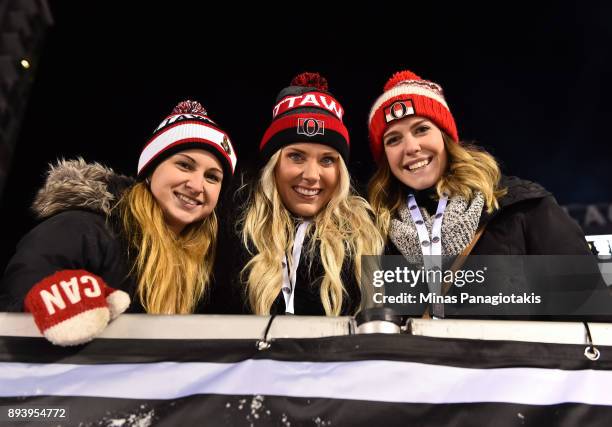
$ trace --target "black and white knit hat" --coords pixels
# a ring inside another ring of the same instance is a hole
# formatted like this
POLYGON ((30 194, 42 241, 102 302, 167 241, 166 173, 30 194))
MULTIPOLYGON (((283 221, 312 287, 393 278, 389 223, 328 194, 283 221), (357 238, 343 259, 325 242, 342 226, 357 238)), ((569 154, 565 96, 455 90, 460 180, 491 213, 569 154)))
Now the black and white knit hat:
POLYGON ((267 161, 277 150, 289 144, 309 142, 327 145, 336 149, 347 163, 350 149, 348 131, 342 121, 344 111, 341 105, 328 91, 328 85, 326 79, 317 73, 302 73, 294 78, 289 87, 284 88, 278 95, 273 110, 273 118, 261 141, 259 149, 263 161, 267 161))
POLYGON ((139 158, 137 177, 143 179, 153 172, 157 165, 170 156, 186 149, 196 148, 209 151, 220 161, 224 172, 224 183, 232 176, 236 167, 237 159, 235 151, 227 133, 219 128, 216 123, 209 118, 206 111, 199 102, 188 100, 179 103, 154 131, 153 135, 144 147, 139 158))

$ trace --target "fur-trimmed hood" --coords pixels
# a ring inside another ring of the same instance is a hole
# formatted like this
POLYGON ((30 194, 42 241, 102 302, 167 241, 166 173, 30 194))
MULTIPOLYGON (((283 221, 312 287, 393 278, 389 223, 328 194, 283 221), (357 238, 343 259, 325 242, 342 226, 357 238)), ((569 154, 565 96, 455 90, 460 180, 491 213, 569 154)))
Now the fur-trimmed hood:
POLYGON ((134 179, 116 173, 111 169, 98 163, 88 163, 80 157, 74 160, 60 160, 55 164, 50 164, 45 184, 38 192, 33 202, 32 209, 38 218, 42 219, 70 209, 85 209, 109 216, 113 205, 127 188, 134 183, 134 179))

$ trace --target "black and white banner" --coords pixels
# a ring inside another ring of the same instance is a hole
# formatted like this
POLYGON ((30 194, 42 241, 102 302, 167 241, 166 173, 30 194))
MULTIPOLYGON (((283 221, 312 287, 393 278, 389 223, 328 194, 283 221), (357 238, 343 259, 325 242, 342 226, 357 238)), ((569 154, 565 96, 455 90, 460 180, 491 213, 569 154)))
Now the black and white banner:
MULTIPOLYGON (((0 337, 0 404, 1 408, 64 407, 69 409, 69 420, 52 425, 98 426, 378 426, 436 425, 471 426, 487 425, 506 426, 538 425, 575 426, 608 426, 612 417, 612 347, 600 347, 601 358, 593 362, 584 356, 585 346, 433 338, 404 335, 355 335, 329 338, 275 340, 268 350, 258 351, 253 340, 166 340, 98 339, 84 346, 68 349, 54 346, 39 338, 0 337)), ((19 421, 9 425, 51 425, 47 423, 19 421)))

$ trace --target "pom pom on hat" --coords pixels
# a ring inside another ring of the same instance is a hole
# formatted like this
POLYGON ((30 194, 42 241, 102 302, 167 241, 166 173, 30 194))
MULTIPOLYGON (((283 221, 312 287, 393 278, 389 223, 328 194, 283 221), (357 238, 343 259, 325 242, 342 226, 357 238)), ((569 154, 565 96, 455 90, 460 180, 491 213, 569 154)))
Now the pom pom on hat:
POLYGON ((310 87, 315 88, 321 91, 328 92, 328 83, 325 77, 321 76, 319 73, 305 72, 294 77, 291 82, 291 86, 297 86, 310 87))
POLYGON ((172 111, 172 114, 197 114, 207 116, 207 111, 199 102, 190 100, 185 100, 176 105, 172 111))
POLYGON ((388 80, 383 89, 385 92, 396 86, 400 83, 405 81, 418 80, 422 80, 420 76, 408 70, 398 72, 394 73, 392 77, 388 80))

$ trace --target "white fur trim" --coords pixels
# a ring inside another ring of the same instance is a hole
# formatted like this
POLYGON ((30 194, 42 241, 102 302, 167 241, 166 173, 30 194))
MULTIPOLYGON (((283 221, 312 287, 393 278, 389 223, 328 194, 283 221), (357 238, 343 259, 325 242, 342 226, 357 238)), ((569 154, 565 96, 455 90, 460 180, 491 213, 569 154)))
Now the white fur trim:
POLYGON ((110 319, 112 320, 116 318, 126 310, 130 304, 130 299, 129 295, 125 292, 120 290, 116 290, 108 295, 106 299, 110 312, 110 319))
POLYGON ((379 108, 387 101, 392 98, 401 95, 418 95, 433 99, 443 105, 447 110, 449 109, 445 99, 435 92, 424 87, 406 84, 401 84, 385 92, 377 99, 370 111, 368 123, 371 123, 374 115, 379 108))
POLYGON ((54 344, 62 346, 68 346, 82 344, 90 341, 104 330, 108 323, 110 318, 109 308, 101 307, 82 312, 45 330, 43 334, 48 340, 54 344))

